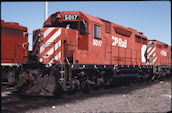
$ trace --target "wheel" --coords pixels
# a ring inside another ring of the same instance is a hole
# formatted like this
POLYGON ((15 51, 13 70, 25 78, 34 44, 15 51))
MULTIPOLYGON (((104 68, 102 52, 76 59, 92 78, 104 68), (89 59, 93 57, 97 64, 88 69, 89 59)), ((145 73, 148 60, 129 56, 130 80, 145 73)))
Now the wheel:
POLYGON ((63 95, 64 91, 62 87, 59 82, 56 84, 56 87, 54 91, 54 94, 55 98, 63 98, 63 95))

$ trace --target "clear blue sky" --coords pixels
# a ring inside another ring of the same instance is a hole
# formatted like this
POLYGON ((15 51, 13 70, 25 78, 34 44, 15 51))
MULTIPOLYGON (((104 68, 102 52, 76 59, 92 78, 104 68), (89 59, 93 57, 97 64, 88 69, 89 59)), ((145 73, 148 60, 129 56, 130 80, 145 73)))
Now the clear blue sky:
MULTIPOLYGON (((49 16, 54 13, 60 11, 81 11, 91 15, 99 17, 110 21, 115 23, 126 27, 130 27, 138 30, 139 31, 144 33, 150 39, 156 39, 160 41, 168 44, 171 45, 171 8, 170 1, 117 1, 119 2, 113 1, 107 1, 109 2, 101 1, 93 1, 95 2, 88 1, 80 2, 82 1, 76 2, 62 2, 56 1, 58 2, 48 2, 48 16, 49 16)), ((30 34, 34 30, 42 27, 44 20, 44 2, 1 2, 1 19, 5 20, 5 22, 17 22, 24 26, 28 26, 28 31, 30 34)), ((32 35, 29 35, 29 43, 32 44, 32 35)), ((29 48, 31 51, 31 46, 29 48)))

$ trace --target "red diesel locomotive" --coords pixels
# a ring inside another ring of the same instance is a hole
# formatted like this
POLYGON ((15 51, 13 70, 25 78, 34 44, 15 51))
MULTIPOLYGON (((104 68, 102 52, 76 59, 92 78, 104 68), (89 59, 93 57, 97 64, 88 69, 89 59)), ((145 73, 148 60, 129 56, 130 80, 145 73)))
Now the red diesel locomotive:
POLYGON ((21 26, 17 23, 13 22, 4 22, 2 19, 1 22, 1 79, 3 80, 7 80, 8 77, 8 82, 9 84, 13 84, 15 81, 15 74, 17 70, 17 65, 22 63, 26 64, 27 60, 28 44, 27 27, 21 26))
POLYGON ((153 80, 170 74, 171 64, 171 47, 164 43, 154 40, 148 40, 147 36, 144 35, 136 30, 131 28, 127 28, 119 25, 97 17, 95 17, 79 11, 65 11, 61 12, 57 12, 51 15, 43 24, 43 28, 35 30, 33 33, 33 46, 32 57, 34 57, 34 61, 32 60, 29 61, 30 63, 24 66, 23 71, 18 82, 19 91, 26 95, 61 95, 63 91, 81 90, 86 91, 91 88, 107 87, 114 82, 114 79, 121 77, 130 77, 136 80, 153 80))

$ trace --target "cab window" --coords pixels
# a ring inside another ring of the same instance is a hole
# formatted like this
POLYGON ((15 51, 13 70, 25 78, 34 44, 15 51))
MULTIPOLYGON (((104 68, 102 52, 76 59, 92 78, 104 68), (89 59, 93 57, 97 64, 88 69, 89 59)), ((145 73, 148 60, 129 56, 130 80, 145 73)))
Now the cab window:
POLYGON ((76 21, 67 21, 59 22, 59 20, 56 16, 55 14, 51 19, 51 24, 50 25, 48 24, 43 27, 61 27, 65 28, 74 29, 76 30, 78 27, 78 22, 76 21))
POLYGON ((87 22, 83 20, 80 22, 80 33, 83 34, 87 33, 87 22))
POLYGON ((101 27, 97 25, 94 25, 94 38, 102 39, 101 38, 101 27))

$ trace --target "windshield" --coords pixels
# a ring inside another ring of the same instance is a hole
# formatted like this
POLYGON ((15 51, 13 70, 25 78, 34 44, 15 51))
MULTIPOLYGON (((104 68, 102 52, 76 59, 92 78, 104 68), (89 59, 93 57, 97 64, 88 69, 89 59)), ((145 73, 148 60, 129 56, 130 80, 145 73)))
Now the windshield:
POLYGON ((46 25, 43 27, 60 27, 72 29, 77 29, 78 25, 78 22, 74 21, 65 21, 60 23, 58 20, 58 17, 57 19, 54 15, 51 20, 51 25, 46 25))
POLYGON ((62 27, 72 29, 77 29, 78 25, 77 26, 77 22, 63 22, 61 23, 57 22, 55 23, 54 23, 50 25, 46 25, 43 27, 62 27))
POLYGON ((58 23, 54 23, 50 26, 53 27, 62 27, 67 28, 67 27, 71 29, 77 29, 77 22, 61 22, 63 23, 56 22, 58 23))

